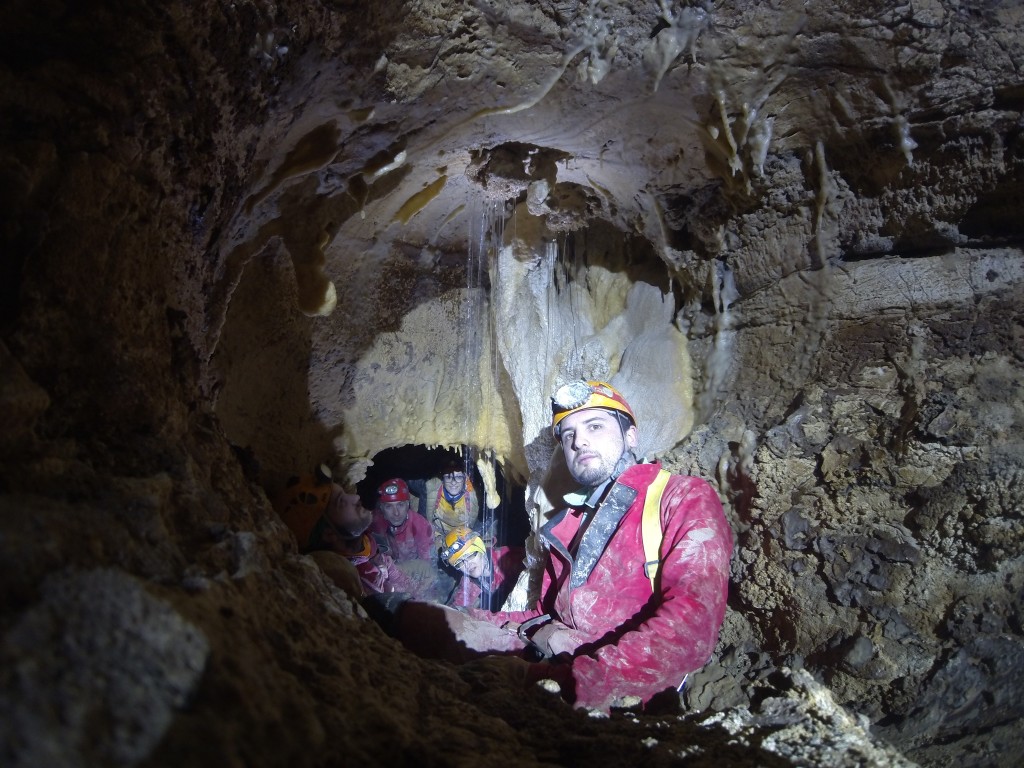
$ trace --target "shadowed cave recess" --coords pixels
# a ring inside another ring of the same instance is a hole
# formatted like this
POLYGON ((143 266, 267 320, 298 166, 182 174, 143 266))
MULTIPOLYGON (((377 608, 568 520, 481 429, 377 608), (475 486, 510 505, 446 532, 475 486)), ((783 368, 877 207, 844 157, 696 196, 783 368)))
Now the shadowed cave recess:
POLYGON ((1016 766, 1024 744, 1024 569, 1024 312, 1023 12, 1012 0, 952 3, 546 2, 26 2, 0 8, 0 193, 3 203, 0 327, 0 753, 6 766, 349 765, 583 765, 1016 766), (485 670, 415 658, 385 634, 298 546, 269 503, 289 475, 324 464, 367 496, 401 456, 466 455, 507 524, 526 534, 560 503, 548 397, 560 382, 579 377, 606 379, 623 391, 638 414, 641 456, 715 485, 735 534, 728 613, 712 659, 690 678, 677 706, 597 716, 485 670))

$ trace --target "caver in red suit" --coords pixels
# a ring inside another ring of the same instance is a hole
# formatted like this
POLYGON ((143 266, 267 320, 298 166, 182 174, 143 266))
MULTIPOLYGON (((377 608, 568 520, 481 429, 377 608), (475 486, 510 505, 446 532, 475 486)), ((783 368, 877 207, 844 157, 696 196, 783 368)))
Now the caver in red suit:
POLYGON ((641 533, 641 518, 647 488, 659 470, 658 464, 641 464, 625 469, 605 495, 581 541, 575 559, 566 550, 583 521, 583 507, 570 507, 558 514, 540 530, 550 549, 538 605, 532 610, 512 613, 470 612, 473 617, 510 627, 547 613, 555 618, 542 631, 553 655, 565 654, 575 686, 575 705, 607 710, 615 700, 634 695, 647 702, 660 691, 678 687, 686 674, 702 667, 713 652, 726 609, 732 535, 715 490, 701 478, 670 476, 661 501, 662 559, 655 592, 644 570, 645 557, 641 533))
POLYGON ((351 547, 343 549, 338 548, 334 550, 348 559, 355 567, 359 575, 365 594, 397 592, 415 594, 417 590, 415 582, 397 566, 396 562, 389 554, 381 552, 373 535, 363 534, 351 547))
POLYGON ((435 555, 433 544, 433 530, 427 519, 415 512, 410 513, 404 523, 396 527, 391 525, 381 512, 376 511, 370 530, 380 542, 385 543, 389 553, 398 563, 414 560, 430 561, 435 555))
POLYGON ((322 465, 314 475, 296 475, 290 479, 275 501, 275 508, 295 535, 300 552, 307 554, 318 552, 330 552, 348 560, 358 573, 361 593, 367 595, 402 593, 417 596, 420 589, 417 582, 399 568, 392 556, 380 550, 375 539, 367 530, 372 523, 372 513, 362 506, 359 496, 353 491, 333 482, 330 470, 322 465))
POLYGON ((661 470, 658 464, 637 464, 633 452, 637 442, 636 418, 620 392, 601 381, 581 381, 563 385, 552 398, 552 432, 581 491, 566 497, 568 505, 539 531, 548 546, 540 600, 532 610, 503 614, 471 609, 469 615, 437 613, 439 609, 410 602, 408 608, 387 607, 397 634, 414 652, 457 661, 496 661, 526 682, 547 677, 559 682, 564 696, 578 706, 605 710, 634 696, 646 704, 659 693, 677 690, 687 674, 702 667, 713 652, 726 609, 732 535, 716 491, 701 478, 669 475, 658 506, 661 536, 656 577, 653 586, 645 568, 642 521, 647 492, 661 470), (539 648, 550 661, 517 667, 515 659, 501 658, 539 648))
POLYGON ((488 551, 491 564, 489 571, 479 579, 475 579, 466 574, 462 574, 446 604, 459 608, 500 609, 524 568, 525 550, 521 547, 490 547, 488 551), (485 597, 484 590, 487 586, 486 600, 482 602, 485 597))

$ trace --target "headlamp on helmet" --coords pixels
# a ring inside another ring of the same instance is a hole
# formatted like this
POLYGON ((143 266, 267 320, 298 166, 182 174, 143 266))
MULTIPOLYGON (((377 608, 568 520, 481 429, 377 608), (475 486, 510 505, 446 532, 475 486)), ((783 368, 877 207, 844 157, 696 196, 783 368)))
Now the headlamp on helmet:
POLYGON ((411 498, 409 489, 405 481, 399 478, 394 478, 384 482, 378 489, 379 502, 383 503, 392 502, 407 501, 411 498))
POLYGON ((445 549, 441 551, 441 556, 444 561, 452 566, 473 552, 486 553, 486 548, 479 534, 466 526, 459 526, 450 530, 445 537, 445 549))
POLYGON ((555 439, 559 439, 559 425, 567 416, 578 411, 590 408, 601 408, 623 414, 627 417, 632 425, 636 426, 636 418, 631 408, 621 393, 607 383, 599 381, 572 381, 558 388, 552 397, 552 433, 555 439))

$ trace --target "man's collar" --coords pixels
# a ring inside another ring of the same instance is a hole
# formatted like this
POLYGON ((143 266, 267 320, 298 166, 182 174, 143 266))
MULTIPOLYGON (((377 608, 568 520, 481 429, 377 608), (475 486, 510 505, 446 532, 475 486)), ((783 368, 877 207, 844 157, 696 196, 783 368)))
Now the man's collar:
POLYGON ((600 502, 609 486, 614 482, 614 478, 610 477, 595 487, 583 487, 578 489, 563 496, 564 501, 571 507, 587 507, 594 510, 600 502))

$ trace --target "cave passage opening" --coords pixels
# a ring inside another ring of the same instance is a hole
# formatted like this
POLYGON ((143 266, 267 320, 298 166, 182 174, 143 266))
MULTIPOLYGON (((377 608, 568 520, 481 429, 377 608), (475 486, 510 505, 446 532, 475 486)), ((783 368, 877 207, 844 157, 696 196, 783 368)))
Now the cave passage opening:
POLYGON ((469 446, 461 446, 459 450, 415 444, 405 445, 386 449, 375 454, 364 478, 355 485, 364 506, 371 510, 376 507, 379 487, 389 479, 400 478, 406 482, 413 498, 409 513, 422 515, 431 521, 433 505, 440 490, 440 473, 452 461, 462 463, 470 480, 480 514, 475 529, 487 532, 493 546, 524 548, 532 530, 526 508, 526 486, 506 475, 500 462, 483 454, 481 460, 487 472, 493 474, 493 494, 486 494, 485 479, 476 460, 477 451, 469 446), (487 505, 496 501, 495 507, 487 505))

